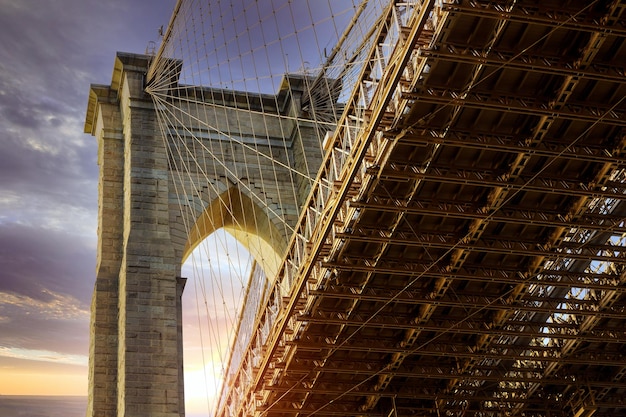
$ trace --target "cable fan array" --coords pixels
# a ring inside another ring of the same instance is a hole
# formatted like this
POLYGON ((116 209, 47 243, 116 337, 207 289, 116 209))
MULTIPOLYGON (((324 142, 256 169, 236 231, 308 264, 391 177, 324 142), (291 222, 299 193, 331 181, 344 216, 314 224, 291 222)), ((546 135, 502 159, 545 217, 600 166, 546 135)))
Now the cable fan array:
MULTIPOLYGON (((159 123, 169 151, 170 165, 178 195, 176 203, 185 229, 181 233, 188 242, 187 253, 208 236, 212 236, 212 247, 206 247, 204 256, 217 268, 197 281, 200 292, 197 305, 203 305, 210 320, 211 345, 206 350, 214 352, 226 385, 242 392, 248 388, 240 383, 242 374, 253 382, 252 368, 271 369, 272 365, 259 356, 246 364, 245 354, 269 341, 274 348, 284 341, 278 337, 270 340, 270 328, 278 313, 274 309, 288 293, 295 278, 278 282, 273 279, 286 262, 299 266, 301 252, 288 252, 303 225, 302 207, 315 218, 325 210, 325 193, 308 193, 326 178, 317 177, 319 167, 331 150, 327 142, 346 139, 346 146, 332 149, 344 162, 358 159, 351 151, 349 137, 359 136, 369 115, 363 110, 379 102, 374 93, 391 71, 398 62, 385 61, 396 45, 391 41, 407 34, 394 33, 392 24, 379 33, 380 17, 392 9, 387 1, 354 2, 348 1, 309 2, 288 0, 264 2, 179 2, 160 49, 151 66, 149 91, 155 102, 159 123), (269 306, 263 321, 257 320, 261 305, 269 306), (310 204, 311 196, 320 196, 320 205, 310 204), (246 248, 233 244, 232 236, 246 248), (267 303, 273 297, 280 301, 267 303)), ((542 318, 529 310, 507 310, 507 320, 536 320, 542 329, 530 343, 532 347, 547 348, 563 341, 549 332, 559 323, 572 321, 568 310, 559 307, 542 318)), ((410 278, 406 286, 373 311, 357 329, 331 348, 331 353, 350 345, 352 339, 401 295, 472 236, 468 232, 422 272, 410 278)), ((563 285, 563 291, 543 283, 524 286, 530 297, 545 298, 556 296, 573 303, 589 299, 589 289, 563 285)), ((454 105, 489 81, 482 64, 476 65, 460 95, 442 100, 454 105)), ((503 383, 493 395, 493 400, 506 402, 507 389, 524 391, 529 397, 540 388, 540 383, 517 381, 509 387, 503 383)), ((427 342, 449 333, 512 294, 512 289, 487 305, 467 312, 463 319, 427 342)), ((483 221, 499 220, 493 215, 533 182, 532 178, 495 202, 483 221)), ((584 229, 572 228, 561 241, 581 249, 594 241, 584 229)), ((607 214, 617 208, 617 202, 598 197, 584 208, 592 213, 607 214)), ((407 66, 416 83, 431 72, 426 54, 410 62, 422 65, 407 66)), ((573 255, 565 251, 561 260, 542 263, 543 268, 560 273, 570 270, 573 255)), ((396 116, 404 114, 411 93, 402 98, 389 92, 396 116)), ((539 359, 516 360, 506 376, 516 378, 518 366, 541 367, 539 359)), ((610 235, 609 229, 597 239, 622 247, 623 235, 610 235)), ((443 105, 405 129, 404 134, 442 112, 443 105)), ((378 380, 382 391, 391 383, 382 370, 367 377, 378 380)), ((408 338, 406 355, 417 352, 426 343, 408 338)), ((610 263, 594 262, 583 267, 601 273, 610 268, 610 263)), ((272 398, 272 406, 282 401, 297 384, 272 398)), ((504 22, 493 28, 494 43, 505 31, 504 22)), ((226 393, 216 396, 213 410, 225 405, 226 393)), ((582 133, 552 160, 562 156, 583 137, 582 133)), ((437 13, 431 13, 429 32, 435 32, 437 13)), ((365 406, 374 408, 380 398, 372 394, 365 406)), ((342 245, 341 239, 355 238, 346 230, 332 249, 342 245)), ((342 397, 342 393, 317 408, 309 416, 342 397)), ((389 366, 400 366, 405 358, 400 354, 389 366)), ((450 126, 460 114, 461 104, 450 118, 450 126)), ((406 214, 399 209, 395 226, 399 225, 406 214)), ((410 199, 417 195, 419 181, 415 181, 410 199)), ((443 144, 434 144, 430 161, 443 144)), ((299 382, 316 379, 307 372, 299 382)), ((578 341, 564 343, 566 349, 574 348, 578 341)), ((411 44, 432 42, 427 36, 411 44)), ((241 415, 241 408, 229 412, 224 415, 241 415)), ((549 169, 551 163, 546 163, 536 176, 549 169)), ((359 207, 355 203, 353 213, 357 219, 359 207)), ((622 182, 623 170, 614 175, 622 182)), ((461 384, 458 392, 471 389, 461 384)), ((353 383, 345 393, 360 386, 353 383)), ((536 42, 546 39, 555 28, 536 42)), ((404 21, 397 26, 410 28, 404 21)))
MULTIPOLYGON (((188 273, 192 274, 200 330, 196 337, 201 345, 205 385, 216 385, 213 392, 208 392, 210 414, 219 400, 219 384, 208 383, 215 378, 228 380, 237 370, 248 345, 259 305, 272 296, 272 282, 295 232, 294 228, 323 158, 325 146, 357 84, 380 17, 388 2, 351 0, 305 1, 274 0, 267 2, 193 1, 178 1, 159 50, 150 66, 148 92, 154 100, 159 127, 165 142, 177 197, 176 205, 184 228, 179 235, 187 241, 188 273)), ((358 129, 358 116, 351 126, 358 129)))

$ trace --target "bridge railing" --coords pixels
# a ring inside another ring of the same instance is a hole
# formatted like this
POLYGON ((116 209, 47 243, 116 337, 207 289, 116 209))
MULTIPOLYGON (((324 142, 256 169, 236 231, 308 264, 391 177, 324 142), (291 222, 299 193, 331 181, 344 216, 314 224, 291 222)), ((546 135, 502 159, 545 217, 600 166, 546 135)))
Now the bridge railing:
POLYGON ((243 305, 244 306, 239 318, 238 326, 233 343, 228 364, 226 368, 219 403, 223 402, 227 393, 226 387, 235 386, 234 382, 242 365, 246 365, 242 372, 251 372, 250 365, 255 366, 245 362, 248 347, 254 331, 255 321, 260 307, 263 301, 267 299, 269 289, 267 277, 259 264, 255 262, 252 267, 248 285, 243 305))
POLYGON ((429 44, 438 24, 445 17, 441 1, 413 1, 398 3, 380 0, 374 3, 380 10, 378 23, 347 62, 343 74, 358 72, 360 76, 351 84, 352 92, 333 135, 328 137, 325 146, 326 156, 309 196, 308 203, 303 210, 284 262, 256 318, 255 330, 251 334, 245 357, 241 358, 238 372, 229 375, 228 386, 223 394, 218 413, 220 416, 245 414, 250 415, 267 401, 270 393, 262 387, 278 382, 281 374, 281 364, 288 361, 292 341, 297 339, 306 323, 299 321, 297 311, 305 311, 311 290, 322 288, 333 273, 322 266, 321 258, 327 256, 342 245, 342 240, 335 236, 359 215, 358 209, 348 208, 347 199, 365 191, 369 180, 366 174, 368 168, 385 147, 385 140, 381 130, 400 118, 406 107, 401 94, 413 86, 399 83, 401 77, 416 84, 420 73, 426 70, 417 50, 429 44))

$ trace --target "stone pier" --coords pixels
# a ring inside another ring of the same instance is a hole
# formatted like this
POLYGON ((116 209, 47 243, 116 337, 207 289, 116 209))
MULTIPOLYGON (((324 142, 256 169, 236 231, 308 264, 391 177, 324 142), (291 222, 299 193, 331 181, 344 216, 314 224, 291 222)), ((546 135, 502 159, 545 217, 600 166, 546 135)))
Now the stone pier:
MULTIPOLYGON (((246 168, 247 178, 215 177, 208 188, 205 177, 192 179, 195 184, 173 184, 179 176, 171 172, 181 161, 168 161, 167 143, 170 139, 162 136, 152 98, 146 92, 146 74, 151 57, 118 52, 110 85, 92 85, 84 130, 98 139, 99 187, 99 234, 96 283, 92 302, 88 417, 178 417, 184 415, 181 298, 185 280, 180 277, 181 264, 190 251, 203 239, 217 229, 223 227, 241 241, 255 257, 269 277, 274 273, 287 245, 289 224, 295 223, 308 190, 308 184, 297 179, 297 190, 293 192, 292 170, 269 165, 271 160, 246 168), (182 209, 176 191, 190 186, 190 194, 201 192, 197 201, 187 201, 182 209), (269 169, 276 171, 270 183, 263 173, 269 169), (241 226, 255 224, 255 231, 241 226), (224 207, 226 200, 232 207, 224 207)), ((256 152, 264 152, 279 160, 283 167, 289 166, 310 176, 317 171, 321 158, 319 127, 296 125, 293 116, 302 117, 300 107, 305 82, 301 77, 290 77, 283 79, 283 86, 276 96, 259 96, 256 101, 246 96, 247 109, 236 93, 191 86, 177 89, 180 94, 212 97, 203 112, 210 125, 232 124, 231 118, 246 120, 233 135, 249 138, 264 138, 263 143, 255 143, 256 152), (290 148, 271 149, 274 137, 282 144, 287 137, 290 148), (265 111, 274 115, 271 124, 264 119, 265 111)), ((236 164, 229 155, 216 155, 222 165, 236 164)), ((236 153, 252 152, 242 147, 236 153)))

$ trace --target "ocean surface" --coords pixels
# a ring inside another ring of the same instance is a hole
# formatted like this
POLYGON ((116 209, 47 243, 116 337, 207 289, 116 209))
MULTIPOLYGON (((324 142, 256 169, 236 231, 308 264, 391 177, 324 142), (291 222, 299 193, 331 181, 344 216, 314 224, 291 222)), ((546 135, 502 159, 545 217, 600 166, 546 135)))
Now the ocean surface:
POLYGON ((87 397, 77 396, 65 397, 67 396, 20 396, 0 395, 0 417, 86 417, 87 397))
MULTIPOLYGON (((77 396, 22 396, 0 395, 0 417, 85 417, 87 408, 87 397, 77 396)), ((187 412, 186 417, 206 417, 207 413, 200 413, 196 414, 187 412)))

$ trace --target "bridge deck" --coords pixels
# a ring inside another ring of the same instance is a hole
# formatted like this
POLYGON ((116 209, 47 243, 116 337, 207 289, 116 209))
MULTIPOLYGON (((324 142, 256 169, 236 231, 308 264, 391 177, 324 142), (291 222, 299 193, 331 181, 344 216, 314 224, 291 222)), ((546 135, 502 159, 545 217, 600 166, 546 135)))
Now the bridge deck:
POLYGON ((345 203, 355 215, 335 224, 336 240, 316 261, 330 272, 293 311, 301 329, 286 346, 272 352, 275 357, 288 348, 288 358, 275 362, 266 372, 257 397, 259 409, 272 416, 539 415, 608 416, 626 412, 626 308, 624 268, 625 197, 626 27, 623 1, 520 1, 509 11, 498 2, 461 2, 443 5, 445 14, 429 45, 414 58, 427 60, 423 71, 400 80, 408 110, 400 117, 388 114, 377 127, 384 137, 382 145, 366 154, 368 185, 356 184, 345 203))

